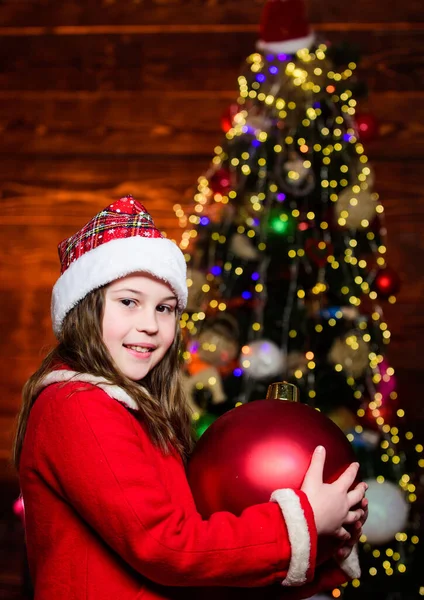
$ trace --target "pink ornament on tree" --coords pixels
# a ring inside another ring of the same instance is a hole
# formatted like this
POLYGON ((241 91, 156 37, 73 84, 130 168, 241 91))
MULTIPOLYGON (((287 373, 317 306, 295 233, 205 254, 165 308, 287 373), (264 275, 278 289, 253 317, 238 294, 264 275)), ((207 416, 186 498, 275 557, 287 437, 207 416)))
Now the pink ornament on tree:
POLYGON ((382 399, 383 405, 386 401, 390 402, 391 400, 390 395, 396 390, 397 384, 393 369, 390 366, 386 358, 384 358, 382 362, 378 364, 378 370, 380 374, 381 378, 380 382, 376 386, 376 390, 382 395, 382 399))
POLYGON ((396 412, 399 406, 398 395, 395 393, 397 384, 393 369, 391 368, 387 359, 383 357, 383 360, 374 368, 372 373, 373 377, 369 376, 368 385, 370 396, 363 405, 364 414, 362 418, 364 424, 368 429, 379 430, 383 424, 392 425, 396 417, 396 412), (374 376, 379 374, 381 379, 375 383, 374 376))
POLYGON ((213 174, 209 181, 209 186, 213 193, 216 194, 226 195, 231 189, 231 178, 230 171, 226 168, 221 168, 213 174))

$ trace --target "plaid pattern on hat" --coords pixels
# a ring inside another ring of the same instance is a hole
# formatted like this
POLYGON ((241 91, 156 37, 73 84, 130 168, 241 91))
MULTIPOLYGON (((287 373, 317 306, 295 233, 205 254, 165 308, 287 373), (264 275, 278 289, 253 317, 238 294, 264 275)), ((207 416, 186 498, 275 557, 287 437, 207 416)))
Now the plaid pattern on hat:
POLYGON ((59 244, 58 249, 61 266, 61 274, 53 289, 51 312, 54 330, 57 336, 60 332, 63 320, 68 312, 90 292, 115 280, 135 272, 144 272, 164 281, 170 285, 177 297, 179 310, 183 310, 187 303, 186 264, 183 253, 174 243, 164 237, 155 226, 152 218, 143 205, 130 196, 126 196, 102 210, 77 232, 59 244))
POLYGON ((136 200, 129 194, 103 210, 94 217, 78 232, 60 243, 58 249, 62 273, 68 268, 71 263, 87 252, 110 240, 140 235, 144 237, 163 238, 162 234, 155 226, 152 218, 143 205, 136 200))

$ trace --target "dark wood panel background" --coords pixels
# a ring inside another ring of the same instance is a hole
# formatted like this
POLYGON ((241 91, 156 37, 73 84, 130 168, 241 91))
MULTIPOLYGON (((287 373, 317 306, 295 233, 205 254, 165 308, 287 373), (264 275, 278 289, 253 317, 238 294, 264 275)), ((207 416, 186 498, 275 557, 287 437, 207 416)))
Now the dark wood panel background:
MULTIPOLYGON (((0 4, 0 223, 3 251, 0 256, 0 356, 2 391, 0 398, 0 479, 14 477, 9 462, 11 438, 22 385, 53 341, 49 313, 50 289, 58 274, 56 244, 114 198, 129 192, 146 202, 158 225, 179 241, 181 233, 172 209, 173 203, 189 206, 196 180, 208 164, 213 148, 221 139, 219 119, 224 108, 235 99, 238 70, 246 55, 253 51, 263 0, 244 2, 232 0, 106 0, 102 1, 4 0, 0 4)), ((424 431, 424 411, 420 402, 422 367, 423 312, 424 216, 423 180, 424 176, 424 7, 421 0, 387 3, 382 0, 359 0, 353 3, 309 0, 310 19, 322 39, 337 42, 345 40, 358 46, 363 54, 359 73, 369 84, 370 96, 360 102, 360 111, 372 111, 379 119, 380 137, 366 147, 376 173, 377 188, 386 209, 390 262, 402 277, 403 287, 396 304, 386 308, 386 316, 393 336, 389 354, 399 376, 402 400, 416 428, 424 431)))

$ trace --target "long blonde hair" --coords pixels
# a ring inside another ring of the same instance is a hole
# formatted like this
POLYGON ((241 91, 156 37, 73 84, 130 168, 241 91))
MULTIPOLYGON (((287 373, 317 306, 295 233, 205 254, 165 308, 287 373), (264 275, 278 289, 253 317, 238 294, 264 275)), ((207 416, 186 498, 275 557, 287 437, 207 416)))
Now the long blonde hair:
POLYGON ((180 357, 181 332, 178 322, 173 343, 163 358, 141 382, 135 382, 125 376, 117 370, 103 341, 102 332, 102 322, 105 294, 105 287, 92 291, 72 309, 65 317, 57 346, 47 355, 38 369, 28 380, 24 386, 22 396, 23 400, 14 441, 14 463, 18 469, 20 457, 30 412, 40 390, 41 380, 50 372, 64 364, 74 371, 102 377, 112 384, 123 388, 136 402, 141 417, 147 428, 153 442, 167 454, 173 446, 185 460, 189 455, 193 446, 193 437, 189 409, 185 397, 181 380, 180 357))

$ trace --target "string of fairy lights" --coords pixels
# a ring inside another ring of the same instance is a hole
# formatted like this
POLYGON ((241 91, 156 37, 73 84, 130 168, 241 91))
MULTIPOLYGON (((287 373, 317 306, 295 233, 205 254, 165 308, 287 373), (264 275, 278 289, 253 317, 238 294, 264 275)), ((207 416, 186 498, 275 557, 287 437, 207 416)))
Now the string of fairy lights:
MULTIPOLYGON (((258 186, 249 198, 247 213, 237 227, 237 233, 254 242, 260 266, 252 275, 254 293, 263 301, 267 291, 265 270, 267 238, 264 222, 276 233, 283 235, 290 229, 301 232, 313 226, 322 233, 317 247, 326 257, 325 266, 319 269, 316 283, 308 291, 299 286, 294 275, 300 264, 308 258, 302 243, 289 245, 287 255, 294 284, 286 300, 282 346, 298 335, 297 329, 290 327, 290 314, 294 303, 305 302, 309 291, 317 300, 327 292, 326 269, 339 270, 347 269, 353 282, 351 287, 343 281, 339 291, 346 303, 320 315, 333 328, 340 319, 348 317, 356 326, 342 339, 351 351, 366 351, 370 376, 360 386, 342 361, 333 361, 336 373, 346 372, 346 380, 360 406, 356 413, 360 420, 370 414, 379 433, 382 463, 391 463, 399 485, 409 503, 416 502, 416 487, 411 474, 407 473, 402 444, 413 440, 413 434, 385 421, 384 403, 397 401, 397 393, 394 386, 395 369, 385 365, 384 356, 369 345, 376 335, 386 347, 390 342, 391 334, 379 302, 379 292, 373 284, 378 273, 386 268, 386 233, 383 208, 376 193, 372 193, 373 173, 355 127, 356 101, 348 84, 357 66, 352 61, 340 72, 335 71, 329 59, 327 46, 321 43, 315 50, 301 49, 294 56, 253 53, 246 61, 247 72, 239 76, 238 109, 226 134, 226 149, 217 145, 209 170, 198 179, 193 213, 188 216, 180 204, 175 204, 174 210, 183 231, 180 244, 190 268, 199 228, 209 225, 213 211, 225 220, 225 208, 237 201, 244 188, 243 183, 255 170, 258 186), (337 259, 332 250, 331 226, 324 210, 319 214, 314 210, 300 211, 296 203, 274 215, 267 211, 267 198, 273 197, 284 206, 285 190, 270 174, 264 145, 269 135, 269 114, 283 123, 278 141, 273 146, 274 156, 287 155, 292 150, 300 160, 288 161, 287 180, 295 197, 296 183, 301 180, 306 191, 315 184, 311 176, 312 156, 321 155, 321 199, 335 212, 338 226, 344 229, 345 248, 343 257, 337 259), (323 115, 319 100, 324 94, 337 108, 337 114, 330 124, 326 122, 319 128, 320 139, 310 143, 314 136, 308 134, 323 115), (218 190, 211 184, 226 164, 239 175, 236 190, 228 180, 218 190), (251 146, 233 157, 229 151, 232 143, 247 136, 251 146), (367 240, 372 258, 366 258, 361 254, 358 233, 367 240), (358 308, 365 303, 371 306, 370 318, 361 315, 358 308), (378 233, 368 228, 375 217, 379 221, 378 233), (340 163, 338 175, 329 175, 330 166, 340 163), (302 125, 303 135, 296 135, 292 122, 302 125), (354 158, 349 161, 340 158, 348 156, 347 148, 354 158), (382 388, 389 390, 386 398, 382 388)), ((387 576, 406 571, 405 548, 412 551, 419 542, 419 536, 400 531, 394 536, 398 547, 374 550, 363 535, 361 541, 377 562, 368 570, 371 577, 383 569, 387 576)), ((182 315, 181 325, 193 338, 209 312, 226 312, 228 302, 212 296, 206 308, 182 315)), ((201 287, 207 298, 225 271, 235 278, 243 275, 243 268, 228 261, 221 265, 212 264, 201 287)), ((305 368, 294 369, 294 377, 305 384, 310 400, 316 396, 314 371, 316 364, 314 353, 305 352, 305 368)), ((225 226, 211 233, 211 245, 215 247, 228 243, 225 226)), ((256 308, 251 328, 253 337, 259 336, 263 328, 263 313, 256 308)), ((241 348, 238 376, 249 368, 249 344, 241 348)), ((424 468, 423 445, 417 442, 415 449, 418 467, 424 468)), ((397 408, 396 415, 399 420, 406 418, 404 408, 397 408)), ((324 329, 322 322, 316 322, 315 331, 318 336, 324 329)), ((354 433, 362 435, 364 427, 357 423, 354 433)), ((385 298, 392 304, 397 301, 394 293, 385 298)), ((384 483, 384 475, 377 475, 377 482, 384 483)), ((340 590, 333 590, 333 597, 340 597, 340 590)), ((361 582, 355 579, 351 584, 358 588, 361 582)), ((190 349, 183 356, 190 361, 190 349)), ((354 441, 354 434, 349 432, 348 439, 354 441)), ((189 275, 188 286, 194 283, 189 275)))

